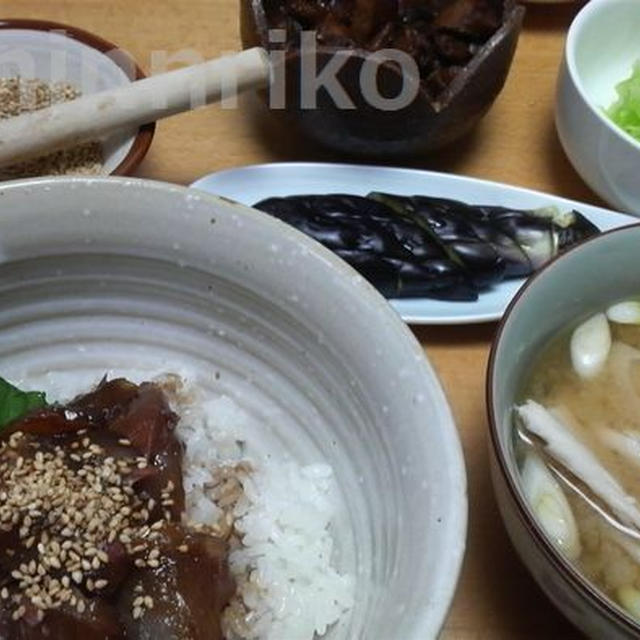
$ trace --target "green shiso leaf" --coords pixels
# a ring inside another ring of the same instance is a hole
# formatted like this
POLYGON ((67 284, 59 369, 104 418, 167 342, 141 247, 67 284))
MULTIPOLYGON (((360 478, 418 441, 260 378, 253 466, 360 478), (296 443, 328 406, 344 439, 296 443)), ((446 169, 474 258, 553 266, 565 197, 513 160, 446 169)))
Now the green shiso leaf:
POLYGON ((1 377, 0 379, 0 429, 14 421, 22 417, 30 411, 47 406, 45 393, 34 391, 25 392, 12 385, 1 377))
POLYGON ((611 120, 625 131, 636 139, 640 141, 640 60, 634 65, 631 77, 623 81, 616 86, 618 98, 606 111, 611 120))

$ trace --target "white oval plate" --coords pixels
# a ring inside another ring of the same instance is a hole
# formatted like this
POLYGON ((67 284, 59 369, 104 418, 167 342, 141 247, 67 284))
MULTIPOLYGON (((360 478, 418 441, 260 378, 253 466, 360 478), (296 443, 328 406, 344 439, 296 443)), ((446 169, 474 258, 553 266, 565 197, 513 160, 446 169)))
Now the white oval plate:
MULTIPOLYGON (((531 190, 483 180, 420 170, 357 165, 322 163, 274 163, 236 168, 209 174, 194 182, 192 187, 250 205, 268 197, 311 194, 343 193, 365 195, 373 190, 406 195, 426 195, 456 199, 473 204, 488 204, 524 209, 555 205, 562 210, 577 209, 602 230, 633 224, 637 218, 605 209, 531 190)), ((414 324, 460 324, 490 322, 500 319, 508 304, 525 280, 516 279, 504 282, 480 294, 479 299, 473 302, 451 302, 426 298, 389 300, 391 304, 406 322, 414 324)))

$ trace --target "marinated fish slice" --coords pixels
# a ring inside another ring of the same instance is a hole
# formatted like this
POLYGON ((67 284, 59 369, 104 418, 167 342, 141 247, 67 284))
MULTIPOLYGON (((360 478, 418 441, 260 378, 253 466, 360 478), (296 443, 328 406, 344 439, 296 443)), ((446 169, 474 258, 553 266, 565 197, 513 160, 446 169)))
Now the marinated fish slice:
POLYGON ((103 427, 123 414, 127 409, 129 405, 138 394, 138 386, 122 378, 118 378, 111 380, 104 378, 93 391, 76 398, 69 403, 68 408, 76 412, 84 418, 92 425, 103 427))
MULTIPOLYGON (((91 599, 84 596, 78 589, 74 589, 73 593, 76 603, 75 607, 65 604, 57 609, 48 611, 41 623, 38 622, 37 609, 33 607, 34 611, 28 611, 18 622, 10 621, 5 628, 7 635, 3 635, 3 624, 0 620, 0 637, 26 640, 123 640, 127 638, 124 627, 118 621, 115 608, 103 600, 91 599), (84 603, 80 607, 83 611, 78 611, 80 602, 84 603)), ((8 614, 4 612, 0 616, 4 617, 8 614)))
POLYGON ((151 384, 143 384, 139 387, 137 396, 129 403, 126 412, 108 425, 108 430, 121 436, 129 441, 156 471, 141 479, 138 484, 139 488, 147 492, 156 503, 151 515, 158 519, 165 511, 169 512, 172 520, 179 521, 184 510, 185 497, 182 479, 182 447, 175 435, 174 430, 178 418, 170 409, 160 388, 151 384))
MULTIPOLYGON (((182 487, 181 452, 171 450, 178 443, 172 431, 176 419, 158 386, 150 384, 136 385, 104 382, 93 392, 74 401, 74 407, 54 407, 29 414, 15 424, 20 432, 2 431, 0 442, 7 494, 21 515, 16 526, 0 532, 4 563, 0 561, 0 586, 8 587, 6 597, 0 598, 0 638, 31 640, 115 640, 174 637, 169 634, 130 636, 114 605, 131 574, 142 569, 133 561, 143 559, 150 570, 169 565, 177 567, 170 597, 187 604, 188 633, 176 636, 185 639, 218 640, 220 632, 220 614, 235 589, 229 574, 226 544, 208 531, 190 531, 181 524, 165 522, 165 535, 158 541, 158 524, 148 500, 149 488, 143 486, 146 481, 163 479, 157 488, 160 517, 180 506, 182 487), (40 580, 47 596, 61 601, 41 612, 38 596, 24 588, 24 580, 15 571, 26 572, 40 580), (33 498, 20 502, 25 490, 28 497, 36 491, 42 501, 51 499, 53 504, 34 511, 33 498), (168 483, 166 470, 174 461, 179 480, 168 483), (71 423, 81 421, 87 430, 77 433, 77 426, 60 428, 65 419, 71 423), (142 453, 151 463, 137 469, 142 453), (30 432, 26 429, 31 423, 38 426, 30 432), (98 500, 101 508, 93 510, 98 500), (28 533, 17 532, 18 526, 28 533)), ((169 516, 181 519, 182 511, 169 516)))
POLYGON ((235 587, 226 562, 227 547, 225 543, 205 533, 187 532, 181 527, 167 524, 161 531, 162 538, 158 543, 159 556, 160 560, 135 569, 129 576, 118 596, 117 608, 128 637, 138 640, 222 640, 219 625, 220 616, 234 591, 235 587))
POLYGON ((43 436, 52 436, 68 434, 73 434, 90 426, 89 422, 79 415, 69 412, 63 408, 57 407, 49 407, 33 411, 18 420, 13 422, 5 427, 2 431, 2 437, 6 437, 13 433, 20 431, 20 432, 43 436))

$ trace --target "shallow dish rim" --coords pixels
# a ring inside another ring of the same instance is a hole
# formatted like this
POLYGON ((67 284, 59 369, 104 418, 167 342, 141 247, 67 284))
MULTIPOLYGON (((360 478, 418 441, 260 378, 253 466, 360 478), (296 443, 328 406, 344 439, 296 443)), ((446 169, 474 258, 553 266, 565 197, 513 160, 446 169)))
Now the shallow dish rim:
POLYGON ((555 257, 540 270, 532 275, 513 297, 498 325, 490 350, 485 381, 485 399, 489 430, 489 444, 497 462, 501 476, 505 483, 510 497, 516 506, 517 516, 526 529, 530 539, 559 573, 568 581, 573 589, 609 618, 614 618, 616 623, 624 625, 626 631, 637 635, 640 630, 640 622, 636 622, 610 599, 604 595, 559 553, 544 533, 532 515, 524 497, 517 487, 516 481, 509 468, 501 447, 497 417, 494 408, 494 382, 497 374, 496 363, 499 346, 516 307, 538 280, 548 276, 557 264, 567 255, 583 250, 586 246, 598 241, 603 237, 626 232, 630 229, 640 230, 640 222, 631 225, 602 232, 597 236, 582 241, 564 253, 555 257))
MULTIPOLYGON (((120 57, 110 58, 127 76, 132 67, 135 71, 135 77, 129 79, 133 82, 148 77, 133 57, 115 44, 95 34, 75 26, 48 20, 13 18, 0 18, 0 30, 17 29, 48 32, 53 31, 70 39, 77 41, 98 51, 104 55, 111 51, 117 50, 123 52, 129 59, 130 67, 124 64, 120 57)), ((152 122, 140 127, 134 137, 131 147, 119 165, 112 170, 109 175, 120 176, 129 175, 141 162, 146 155, 151 145, 155 133, 156 123, 152 122)))

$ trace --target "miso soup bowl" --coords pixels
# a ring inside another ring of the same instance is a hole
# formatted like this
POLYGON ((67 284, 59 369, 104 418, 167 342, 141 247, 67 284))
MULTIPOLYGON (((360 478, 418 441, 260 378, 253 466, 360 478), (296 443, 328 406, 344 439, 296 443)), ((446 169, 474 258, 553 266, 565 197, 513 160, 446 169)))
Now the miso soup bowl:
POLYGON ((444 622, 455 589, 465 546, 467 503, 464 465, 457 431, 439 381, 415 338, 387 302, 346 264, 296 230, 256 210, 196 191, 158 182, 118 179, 49 179, 4 184, 0 189, 0 375, 17 382, 51 378, 51 372, 79 377, 89 384, 104 374, 184 372, 205 396, 230 396, 249 417, 247 441, 255 434, 254 446, 264 443, 304 464, 325 461, 332 465, 340 496, 340 515, 333 524, 336 564, 356 578, 355 607, 325 635, 327 640, 389 639, 420 640, 435 638, 444 622))
POLYGON ((626 296, 637 295, 640 290, 638 275, 640 271, 640 225, 633 225, 605 233, 581 244, 551 262, 523 287, 507 309, 493 343, 487 373, 487 407, 489 416, 491 473, 497 502, 508 533, 519 555, 543 591, 571 622, 592 638, 612 640, 638 638, 640 634, 640 625, 592 585, 557 551, 538 524, 524 496, 515 459, 512 419, 512 409, 528 375, 540 352, 557 333, 586 315, 626 296))

